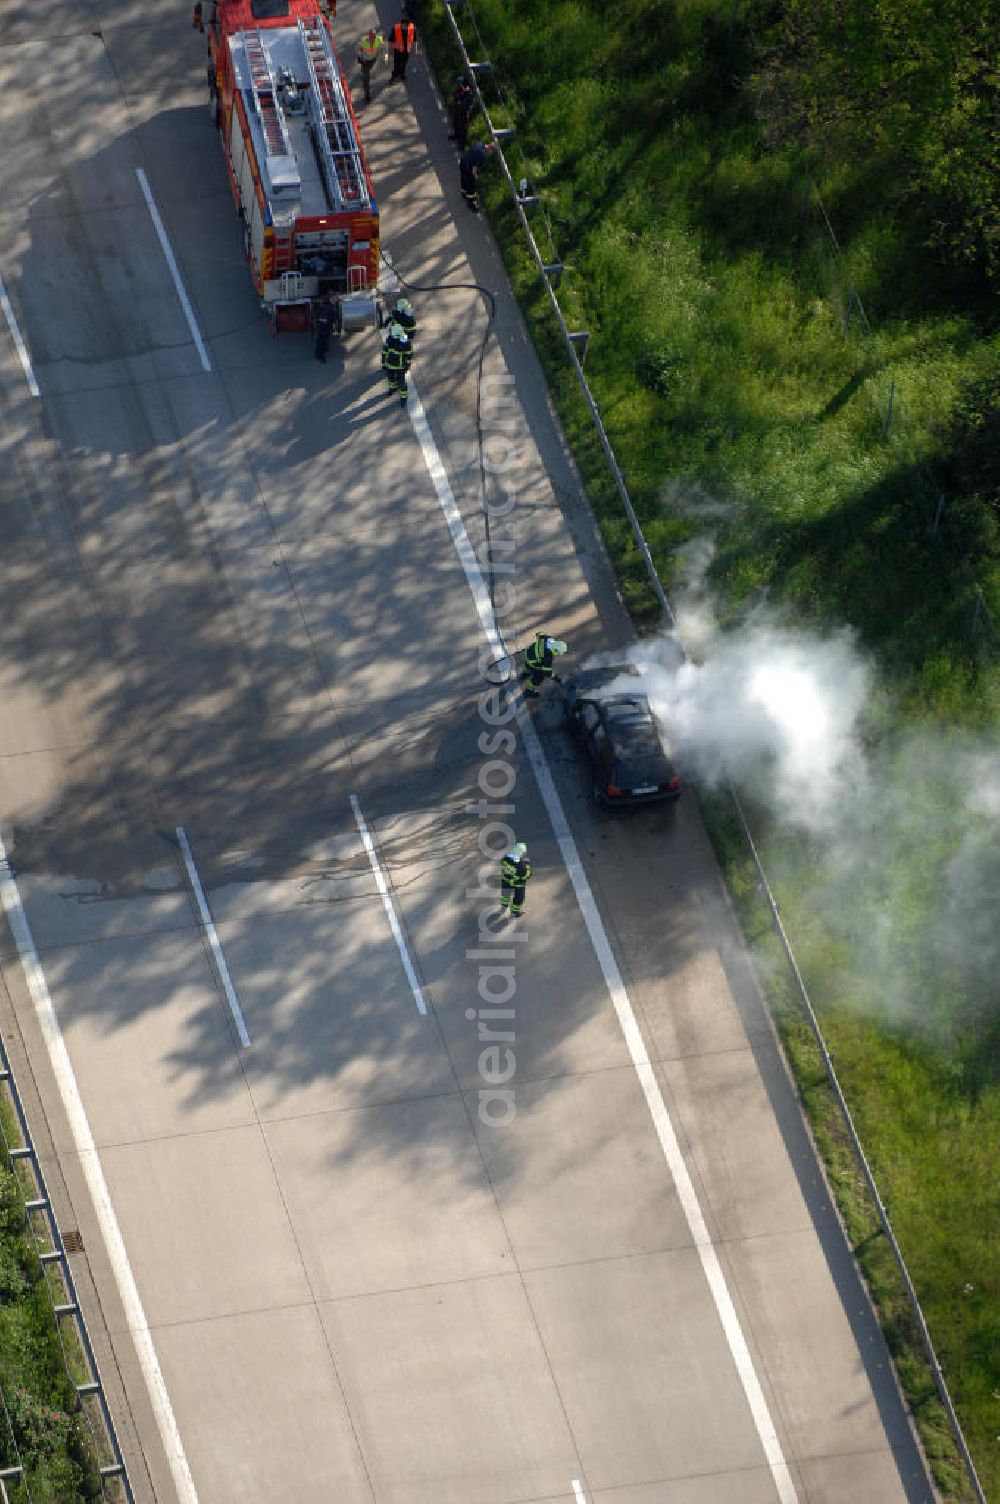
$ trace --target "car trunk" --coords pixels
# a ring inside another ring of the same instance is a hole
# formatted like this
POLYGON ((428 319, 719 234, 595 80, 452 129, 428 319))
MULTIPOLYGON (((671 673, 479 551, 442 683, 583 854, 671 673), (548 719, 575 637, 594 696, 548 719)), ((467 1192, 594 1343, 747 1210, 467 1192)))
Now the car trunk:
POLYGON ((612 766, 610 782, 627 790, 639 787, 656 786, 669 783, 674 774, 673 770, 661 754, 655 752, 645 755, 630 755, 627 760, 616 760, 612 766))

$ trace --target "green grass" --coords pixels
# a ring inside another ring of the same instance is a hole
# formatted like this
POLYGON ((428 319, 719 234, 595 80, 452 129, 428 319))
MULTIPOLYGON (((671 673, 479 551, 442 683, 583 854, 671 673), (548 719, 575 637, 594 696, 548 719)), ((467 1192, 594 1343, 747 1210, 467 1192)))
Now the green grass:
POLYGON ((0 1468, 14 1466, 20 1460, 25 1470, 24 1478, 7 1480, 7 1491, 12 1504, 29 1499, 37 1504, 65 1504, 102 1497, 98 1466, 56 1330, 48 1277, 38 1258, 25 1218, 25 1185, 1 1143, 17 1144, 20 1138, 9 1102, 0 1094, 0 1244, 0 1389, 10 1422, 0 1413, 0 1468))
MULTIPOLYGON (((1000 1092, 995 1081, 971 1088, 958 1053, 949 1054, 908 1032, 890 1032, 850 1005, 858 989, 843 985, 844 966, 850 969, 850 953, 813 925, 815 917, 796 908, 792 882, 781 887, 781 910, 852 1115, 930 1328, 935 1348, 988 1497, 994 1497, 990 1462, 995 1430, 995 1372, 1000 1325, 1000 1272, 994 1246, 997 1219, 996 1166, 1000 1159, 1000 1092), (848 1001, 830 994, 847 991, 848 1001)), ((850 1242, 864 1274, 939 1488, 946 1499, 966 1501, 974 1497, 960 1462, 899 1271, 886 1242, 766 906, 730 801, 719 794, 702 798, 702 808, 742 924, 764 980, 776 1022, 850 1242)))
MULTIPOLYGON (((1000 341, 983 337, 981 300, 970 298, 959 308, 937 296, 940 271, 929 254, 910 245, 891 171, 829 172, 819 186, 842 235, 843 255, 835 254, 803 165, 779 155, 760 156, 759 133, 747 103, 745 39, 716 22, 719 6, 644 1, 617 8, 615 25, 580 0, 548 9, 482 0, 475 10, 505 96, 496 118, 518 124, 511 169, 540 185, 559 254, 571 270, 559 294, 569 317, 592 332, 587 371, 641 517, 662 547, 657 561, 669 581, 677 527, 662 519, 664 479, 689 476, 739 499, 753 534, 760 515, 803 528, 873 494, 911 494, 916 468, 940 452, 934 421, 948 412, 961 386, 1000 357, 1000 341), (855 288, 869 311, 871 335, 856 316, 845 339, 842 326, 855 288), (567 37, 581 35, 580 76, 566 77, 567 37), (881 432, 893 387, 893 420, 887 442, 881 432), (926 308, 928 286, 941 307, 926 308)), ((535 331, 563 415, 613 549, 621 543, 601 455, 560 345, 548 328, 537 277, 499 183, 488 197, 512 279, 528 310, 541 317, 535 331)), ((748 539, 744 513, 723 559, 724 584, 737 598, 768 587, 808 611, 821 606, 808 575, 785 570, 764 539, 748 539)), ((626 560, 625 577, 638 612, 653 610, 653 596, 626 560)), ((920 472, 921 510, 911 508, 915 532, 930 521, 936 496, 920 472)), ((450 33, 433 3, 424 22, 438 52, 450 33)), ((1000 580, 992 569, 981 582, 1000 621, 1000 580)))
MULTIPOLYGON (((878 664, 884 688, 869 730, 872 755, 908 789, 907 748, 922 730, 941 743, 959 730, 995 736, 1000 705, 1000 660, 976 622, 978 590, 1000 630, 1000 550, 988 505, 962 501, 948 419, 963 390, 1000 369, 996 313, 986 283, 925 247, 926 222, 888 155, 823 160, 764 144, 754 107, 755 37, 729 17, 760 8, 689 0, 624 0, 611 12, 590 0, 472 0, 483 43, 503 95, 493 119, 518 127, 507 154, 514 177, 527 176, 545 204, 532 222, 543 250, 568 266, 558 297, 571 326, 591 330, 586 371, 667 589, 679 580, 678 545, 711 527, 717 536, 712 581, 726 620, 763 598, 807 625, 849 624, 878 664), (938 534, 930 532, 942 488, 946 494, 938 534)), ((927 937, 939 926, 938 893, 959 842, 975 833, 941 805, 932 779, 916 777, 905 817, 867 880, 833 889, 821 854, 759 817, 754 829, 854 1115, 918 1292, 987 1495, 1000 1498, 1000 1205, 1000 982, 974 954, 943 965, 927 937), (860 934, 885 934, 901 1005, 892 1013, 875 997, 860 934)), ((939 1486, 950 1500, 970 1496, 894 1268, 848 1150, 834 1102, 748 873, 742 840, 716 799, 705 807, 852 1243, 866 1275, 939 1486)), ((505 189, 487 180, 484 194, 498 240, 633 617, 640 629, 658 624, 657 605, 505 189)), ((450 83, 457 63, 440 0, 424 0, 419 20, 440 77, 450 83)))

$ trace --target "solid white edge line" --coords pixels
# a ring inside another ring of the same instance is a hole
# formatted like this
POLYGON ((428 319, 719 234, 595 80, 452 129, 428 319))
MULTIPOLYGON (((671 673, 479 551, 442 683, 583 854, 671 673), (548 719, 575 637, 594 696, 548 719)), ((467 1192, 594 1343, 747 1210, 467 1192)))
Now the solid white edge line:
POLYGON ((192 307, 164 226, 150 189, 144 170, 136 167, 135 172, 171 275, 203 369, 207 373, 212 369, 210 360, 196 321, 192 307))
MULTIPOLYGON (((522 702, 517 713, 517 724, 579 906, 641 1086, 696 1249, 776 1487, 780 1504, 798 1504, 797 1493, 727 1284, 652 1065, 530 714, 522 702)), ((417 392, 411 380, 408 407, 411 421, 461 562, 485 634, 491 646, 503 650, 488 591, 417 392)))
POLYGON ((181 1504, 198 1504, 198 1497, 153 1341, 79 1089, 18 888, 0 836, 0 901, 9 923, 70 1126, 74 1144, 87 1183, 147 1388, 161 1440, 181 1504))
POLYGON ((20 360, 27 382, 31 396, 37 398, 42 395, 35 377, 26 344, 22 336, 2 277, 0 277, 0 303, 20 360))
POLYGON ((398 920, 373 841, 356 795, 349 796, 358 829, 362 839, 409 985, 419 1012, 427 1016, 427 1006, 398 920))
POLYGON ((241 1043, 246 1048, 252 1043, 212 916, 210 912, 194 859, 192 850, 184 826, 177 826, 176 833, 190 882, 218 972, 241 1043))
POLYGON ((411 379, 409 383, 408 413, 423 455, 424 461, 437 495, 468 583, 485 637, 498 654, 506 656, 506 648, 496 626, 492 605, 475 553, 470 541, 417 391, 411 379))

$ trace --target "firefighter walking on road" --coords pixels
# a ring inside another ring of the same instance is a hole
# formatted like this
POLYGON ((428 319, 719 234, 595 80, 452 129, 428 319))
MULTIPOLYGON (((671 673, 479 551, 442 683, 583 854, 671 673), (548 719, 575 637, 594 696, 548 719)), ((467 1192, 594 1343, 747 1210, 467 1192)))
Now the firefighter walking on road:
POLYGON ((561 683, 554 669, 554 660, 568 651, 567 644, 538 632, 534 641, 525 651, 521 679, 526 682, 525 696, 529 698, 539 697, 540 687, 549 678, 561 683))
POLYGON ((414 24, 404 15, 392 26, 391 37, 393 52, 393 70, 390 81, 405 81, 406 68, 410 57, 417 49, 416 32, 414 24))
POLYGON ((384 38, 379 30, 373 27, 361 35, 356 45, 355 54, 361 71, 364 99, 366 104, 371 102, 370 81, 372 70, 385 44, 384 38))
POLYGON ((501 909, 508 910, 512 917, 519 917, 524 913, 526 885, 532 875, 532 868, 527 856, 526 843, 518 842, 503 857, 500 864, 501 888, 499 902, 501 909))
POLYGON ((398 393, 400 406, 405 408, 407 404, 407 376, 412 360, 412 345, 402 326, 394 321, 389 326, 382 353, 382 365, 388 379, 389 391, 398 393))

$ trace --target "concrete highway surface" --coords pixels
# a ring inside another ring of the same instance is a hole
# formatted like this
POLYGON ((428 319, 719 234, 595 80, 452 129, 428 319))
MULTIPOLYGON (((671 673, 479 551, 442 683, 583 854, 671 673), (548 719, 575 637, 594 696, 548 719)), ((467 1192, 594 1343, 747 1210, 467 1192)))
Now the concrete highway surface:
MULTIPOLYGON (((0 271, 6 301, 0 331, 0 831, 6 852, 0 1015, 64 1230, 80 1230, 83 1251, 71 1255, 137 1499, 217 1504, 890 1504, 934 1498, 890 1367, 757 992, 690 790, 676 807, 618 820, 597 813, 554 697, 531 708, 486 691, 489 634, 522 646, 540 626, 570 642, 573 663, 629 640, 629 628, 486 227, 463 209, 446 121, 421 56, 404 87, 377 73, 361 122, 389 249, 422 318, 408 411, 386 395, 375 332, 352 336, 319 365, 305 336, 270 338, 253 291, 205 90, 205 47, 181 1, 25 4, 0 4, 0 271), (525 919, 505 930, 490 918, 505 824, 528 844, 534 870, 525 919), (486 540, 480 480, 481 425, 491 523, 486 540), (488 330, 486 302, 468 283, 496 290, 497 319, 488 330)), ((346 52, 374 12, 344 0, 334 26, 346 52)))

